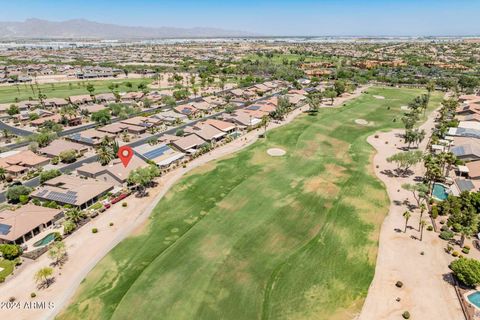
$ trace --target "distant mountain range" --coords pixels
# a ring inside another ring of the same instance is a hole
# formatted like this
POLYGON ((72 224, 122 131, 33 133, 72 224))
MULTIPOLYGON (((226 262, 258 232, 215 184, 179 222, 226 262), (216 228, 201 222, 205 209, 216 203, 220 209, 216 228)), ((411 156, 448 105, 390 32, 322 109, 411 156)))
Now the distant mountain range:
POLYGON ((226 30, 214 28, 201 28, 203 27, 189 28, 159 27, 135 27, 101 23, 90 21, 83 19, 78 19, 56 22, 38 19, 28 19, 23 22, 0 22, 0 39, 30 38, 41 39, 79 39, 83 38, 90 39, 145 39, 168 38, 191 38, 214 37, 232 37, 255 36, 257 35, 248 32, 232 30, 226 30))

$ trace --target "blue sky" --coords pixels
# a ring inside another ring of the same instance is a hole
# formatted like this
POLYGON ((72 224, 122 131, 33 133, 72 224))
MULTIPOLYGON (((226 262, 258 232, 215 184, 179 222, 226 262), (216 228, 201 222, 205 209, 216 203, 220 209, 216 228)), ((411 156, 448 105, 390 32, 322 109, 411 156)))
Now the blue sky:
POLYGON ((265 35, 480 35, 480 0, 337 0, 275 0, 240 1, 222 0, 189 0, 185 1, 179 0, 156 1, 150 0, 74 0, 0 0, 0 21, 22 21, 28 18, 37 18, 57 21, 80 18, 101 22, 135 26, 206 27, 214 27, 247 31, 265 35))

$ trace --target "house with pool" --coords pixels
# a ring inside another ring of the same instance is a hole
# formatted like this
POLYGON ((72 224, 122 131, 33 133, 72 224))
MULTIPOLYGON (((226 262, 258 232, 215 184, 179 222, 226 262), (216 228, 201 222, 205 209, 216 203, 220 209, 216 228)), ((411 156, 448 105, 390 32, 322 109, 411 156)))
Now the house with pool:
POLYGON ((63 209, 55 209, 28 204, 15 210, 10 210, 10 209, 0 212, 0 243, 15 244, 22 244, 29 240, 40 233, 45 229, 53 225, 58 220, 64 216, 63 209))

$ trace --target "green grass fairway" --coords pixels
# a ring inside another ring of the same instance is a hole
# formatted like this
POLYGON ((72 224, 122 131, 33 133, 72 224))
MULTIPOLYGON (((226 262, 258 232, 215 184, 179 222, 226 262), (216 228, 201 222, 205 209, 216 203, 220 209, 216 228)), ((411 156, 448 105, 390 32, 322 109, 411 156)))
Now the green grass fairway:
MULTIPOLYGON (((137 86, 141 83, 150 83, 154 80, 147 78, 143 78, 139 79, 129 79, 107 80, 78 81, 68 82, 63 82, 51 84, 39 84, 38 86, 42 93, 44 94, 49 98, 65 98, 74 95, 89 94, 86 88, 87 83, 93 84, 95 88, 94 94, 105 93, 110 92, 109 85, 113 83, 119 85, 118 90, 121 92, 137 91, 138 90, 137 86), (132 87, 130 88, 125 85, 128 82, 132 83, 132 87)), ((20 101, 32 99, 37 100, 38 98, 38 91, 36 85, 32 84, 35 92, 32 91, 30 84, 18 84, 18 86, 0 86, 0 103, 14 103, 16 98, 20 101)))
MULTIPOLYGON (((400 127, 400 107, 422 92, 418 90, 377 88, 339 109, 322 109, 317 116, 303 115, 290 124, 269 132, 267 138, 231 156, 209 164, 181 179, 158 205, 142 232, 125 240, 101 261, 82 283, 70 306, 59 315, 58 319, 266 319, 350 319, 361 307, 374 274, 379 228, 388 210, 388 197, 381 182, 374 177, 371 161, 373 150, 366 141, 366 137, 378 130, 400 127), (269 157, 265 151, 273 147, 284 148, 288 153, 283 157, 269 157), (356 125, 354 120, 360 118, 374 123, 370 126, 356 125), (372 95, 386 96, 385 100, 375 99, 372 95)), ((441 95, 436 93, 431 100, 431 107, 440 105, 441 95)))

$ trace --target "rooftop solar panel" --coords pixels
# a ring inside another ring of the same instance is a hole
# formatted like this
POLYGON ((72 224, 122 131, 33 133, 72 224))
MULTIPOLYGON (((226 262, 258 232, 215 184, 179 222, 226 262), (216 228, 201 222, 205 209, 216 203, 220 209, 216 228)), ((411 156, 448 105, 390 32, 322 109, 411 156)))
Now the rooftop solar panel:
POLYGON ((170 149, 168 146, 164 145, 159 148, 149 151, 142 155, 146 158, 150 160, 160 156, 170 149))
POLYGON ((9 225, 4 224, 0 224, 0 234, 5 235, 6 235, 10 232, 11 226, 9 225))

